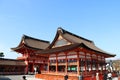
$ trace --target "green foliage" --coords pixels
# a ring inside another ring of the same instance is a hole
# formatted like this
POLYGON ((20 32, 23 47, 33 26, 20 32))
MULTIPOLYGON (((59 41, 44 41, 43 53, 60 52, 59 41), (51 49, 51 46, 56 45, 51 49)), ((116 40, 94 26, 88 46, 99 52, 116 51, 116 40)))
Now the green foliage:
POLYGON ((4 57, 4 53, 2 52, 0 52, 0 57, 4 57))

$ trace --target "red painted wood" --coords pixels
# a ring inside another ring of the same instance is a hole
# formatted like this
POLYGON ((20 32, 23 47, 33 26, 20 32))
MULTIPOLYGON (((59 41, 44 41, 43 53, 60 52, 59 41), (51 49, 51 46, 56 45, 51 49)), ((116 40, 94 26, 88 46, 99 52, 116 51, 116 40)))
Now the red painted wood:
MULTIPOLYGON (((57 75, 43 74, 36 74, 35 77, 38 78, 48 80, 64 80, 64 75, 57 75)), ((84 76, 84 79, 82 80, 96 80, 96 76, 84 76)), ((78 80, 78 77, 76 76, 68 76, 68 80, 78 80)), ((99 75, 99 80, 103 80, 103 75, 99 75)))

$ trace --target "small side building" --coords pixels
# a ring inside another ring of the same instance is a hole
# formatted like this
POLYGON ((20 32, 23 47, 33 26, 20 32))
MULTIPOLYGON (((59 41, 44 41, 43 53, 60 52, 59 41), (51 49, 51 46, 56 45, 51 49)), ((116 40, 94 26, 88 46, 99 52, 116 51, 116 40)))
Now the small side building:
POLYGON ((24 61, 12 59, 8 59, 0 58, 0 75, 4 75, 17 74, 24 74, 25 72, 25 67, 26 65, 24 61))

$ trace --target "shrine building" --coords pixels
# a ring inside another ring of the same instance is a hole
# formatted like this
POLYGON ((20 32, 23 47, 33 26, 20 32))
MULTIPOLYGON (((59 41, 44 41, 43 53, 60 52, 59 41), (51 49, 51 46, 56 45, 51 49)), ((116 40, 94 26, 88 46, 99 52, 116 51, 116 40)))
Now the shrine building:
POLYGON ((38 78, 42 78, 46 80, 50 80, 59 79, 63 80, 64 75, 68 75, 70 80, 78 80, 77 76, 82 75, 87 78, 85 80, 92 77, 92 75, 96 75, 96 73, 99 73, 100 76, 98 77, 102 77, 102 76, 106 70, 106 58, 114 57, 115 55, 116 54, 111 54, 97 47, 94 42, 85 38, 79 36, 61 28, 58 28, 55 37, 51 43, 48 41, 38 39, 34 38, 24 35, 20 43, 17 47, 11 49, 13 50, 21 54, 22 54, 22 56, 17 58, 19 60, 24 60, 26 64, 26 67, 25 72, 28 73, 34 72, 35 68, 38 69, 36 70, 42 74, 36 74, 37 79, 38 78))
POLYGON ((37 69, 39 68, 39 70, 43 70, 44 66, 46 65, 47 66, 48 57, 44 55, 37 55, 35 52, 39 50, 43 50, 47 48, 50 44, 48 41, 46 41, 34 38, 29 36, 23 35, 23 36, 18 46, 14 48, 10 48, 13 50, 17 52, 18 53, 22 54, 22 56, 18 57, 17 60, 24 60, 24 61, 26 65, 25 74, 31 73, 29 74, 34 73, 34 68, 38 68, 37 69))
POLYGON ((26 66, 27 65, 23 62, 25 61, 20 60, 10 59, 0 58, 0 75, 11 75, 15 74, 13 75, 18 74, 24 74, 25 71, 24 70, 26 66))

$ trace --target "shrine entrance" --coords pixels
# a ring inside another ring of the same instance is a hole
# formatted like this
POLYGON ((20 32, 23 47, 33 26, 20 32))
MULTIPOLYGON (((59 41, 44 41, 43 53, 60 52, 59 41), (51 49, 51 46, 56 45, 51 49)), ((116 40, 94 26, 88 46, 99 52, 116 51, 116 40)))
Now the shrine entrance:
POLYGON ((33 72, 33 64, 31 63, 29 63, 28 68, 28 73, 31 72, 33 72))

